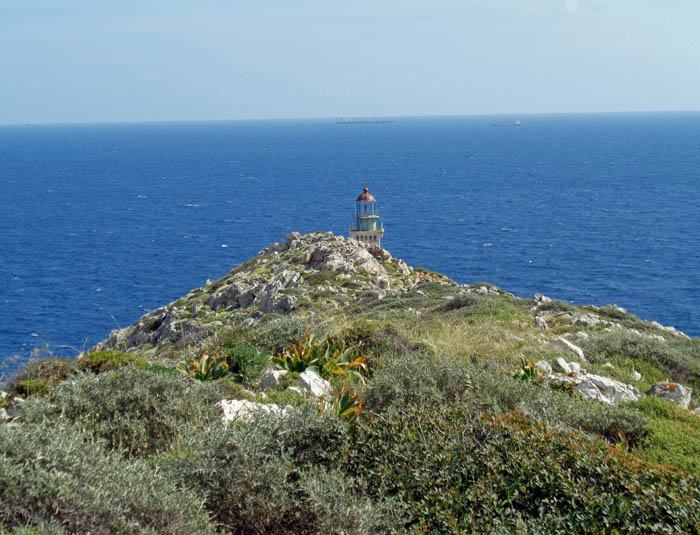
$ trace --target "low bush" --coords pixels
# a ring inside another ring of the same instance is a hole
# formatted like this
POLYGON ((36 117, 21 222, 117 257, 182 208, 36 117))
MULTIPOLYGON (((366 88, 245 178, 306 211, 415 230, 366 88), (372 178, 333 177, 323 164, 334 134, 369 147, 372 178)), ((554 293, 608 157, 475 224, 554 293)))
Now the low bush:
POLYGON ((547 426, 533 422, 517 411, 499 418, 476 414, 465 405, 395 408, 384 414, 367 415, 350 429, 348 448, 338 453, 339 466, 354 477, 365 480, 374 497, 393 495, 409 510, 403 533, 467 534, 518 533, 558 533, 577 534, 700 533, 700 479, 641 462, 632 456, 577 433, 556 432, 547 426))
POLYGON ((642 411, 649 419, 648 432, 637 449, 640 455, 654 462, 675 466, 694 474, 700 477, 700 416, 692 414, 669 401, 656 397, 650 396, 637 401, 631 405, 642 411))
POLYGON ((207 425, 220 417, 220 411, 214 403, 226 397, 225 385, 190 382, 176 375, 126 368, 97 375, 82 375, 63 383, 44 399, 24 406, 19 417, 22 422, 44 422, 48 425, 59 422, 78 425, 88 436, 105 440, 109 448, 121 452, 127 456, 144 456, 172 449, 183 436, 207 425))
POLYGON ((74 430, 59 426, 23 424, 18 426, 0 425, 0 523, 15 529, 14 534, 33 534, 90 533, 96 535, 138 535, 169 534, 173 535, 214 534, 214 530, 194 493, 175 486, 143 461, 127 461, 109 454, 74 430))
POLYGON ((32 359, 26 362, 3 386, 9 393, 24 396, 36 393, 47 393, 70 375, 73 370, 73 364, 71 360, 63 358, 52 358, 46 358, 32 359))
POLYGON ((250 383, 259 377, 261 372, 264 367, 270 364, 271 356, 252 346, 243 344, 238 344, 231 346, 222 348, 221 354, 224 356, 229 367, 229 374, 233 377, 236 382, 244 384, 250 383))
POLYGON ((250 425, 231 425, 227 428, 214 426, 205 432, 190 436, 177 457, 170 458, 163 467, 171 479, 181 485, 196 489, 205 498, 205 504, 221 527, 235 534, 353 534, 392 533, 391 527, 395 522, 395 513, 380 500, 374 501, 362 496, 362 486, 355 480, 330 468, 328 459, 331 452, 337 451, 344 438, 344 430, 334 419, 319 415, 317 409, 308 406, 296 409, 283 418, 262 416, 250 425))
POLYGON ((95 373, 101 373, 122 367, 132 365, 136 366, 146 364, 145 359, 128 353, 114 350, 106 350, 87 354, 77 359, 76 364, 77 369, 84 371, 89 371, 95 373))
POLYGON ((404 406, 436 406, 458 402, 477 412, 501 415, 519 409, 529 416, 556 428, 580 430, 589 433, 600 435, 613 442, 624 441, 629 444, 636 444, 645 433, 646 417, 635 409, 624 406, 609 406, 574 397, 562 392, 552 391, 547 385, 517 380, 493 365, 480 366, 448 356, 432 357, 416 354, 390 360, 368 383, 363 396, 367 410, 378 412, 404 406))

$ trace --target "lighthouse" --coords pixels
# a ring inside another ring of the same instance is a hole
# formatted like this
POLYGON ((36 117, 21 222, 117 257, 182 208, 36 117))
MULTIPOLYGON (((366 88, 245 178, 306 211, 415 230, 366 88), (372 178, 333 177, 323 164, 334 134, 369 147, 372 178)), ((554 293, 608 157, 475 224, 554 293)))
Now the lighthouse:
POLYGON ((353 222, 350 228, 350 237, 362 242, 379 247, 381 247, 381 240, 384 233, 383 223, 378 222, 379 216, 376 209, 376 200, 374 196, 370 194, 366 186, 363 192, 356 200, 356 211, 353 222))

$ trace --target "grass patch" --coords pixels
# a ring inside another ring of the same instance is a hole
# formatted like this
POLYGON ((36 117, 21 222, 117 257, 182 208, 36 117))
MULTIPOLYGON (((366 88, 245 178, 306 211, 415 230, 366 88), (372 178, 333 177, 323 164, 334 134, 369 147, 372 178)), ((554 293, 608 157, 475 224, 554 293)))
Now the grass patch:
POLYGON ((681 408, 669 401, 656 397, 646 397, 631 404, 649 418, 648 433, 638 448, 639 455, 656 463, 672 465, 700 477, 700 416, 695 415, 681 408))

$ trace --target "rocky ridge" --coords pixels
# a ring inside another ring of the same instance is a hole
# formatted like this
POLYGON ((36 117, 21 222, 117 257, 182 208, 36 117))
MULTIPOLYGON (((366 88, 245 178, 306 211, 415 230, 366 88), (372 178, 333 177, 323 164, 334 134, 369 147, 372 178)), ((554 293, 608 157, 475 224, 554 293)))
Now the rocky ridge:
POLYGON ((327 232, 318 232, 302 236, 298 233, 289 234, 285 241, 273 244, 223 277, 191 291, 185 297, 146 314, 131 326, 111 332, 108 339, 96 345, 91 351, 114 349, 130 350, 159 349, 165 344, 179 340, 200 338, 226 325, 241 323, 249 327, 266 314, 282 314, 319 305, 338 307, 368 296, 379 298, 404 293, 431 282, 452 286, 459 286, 443 275, 409 267, 403 260, 391 256, 386 250, 327 232))

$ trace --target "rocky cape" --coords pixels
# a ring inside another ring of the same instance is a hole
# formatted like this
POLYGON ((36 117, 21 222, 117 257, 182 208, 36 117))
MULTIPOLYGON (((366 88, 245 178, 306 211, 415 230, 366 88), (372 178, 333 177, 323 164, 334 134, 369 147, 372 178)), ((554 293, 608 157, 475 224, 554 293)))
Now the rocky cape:
MULTIPOLYGON (((364 301, 401 300, 401 296, 426 294, 421 290, 431 285, 443 286, 441 301, 454 302, 471 295, 489 298, 514 295, 487 283, 461 285, 441 274, 410 266, 384 249, 327 232, 306 234, 290 233, 283 242, 274 243, 221 278, 191 291, 184 297, 146 314, 130 327, 113 331, 108 339, 94 346, 89 352, 115 349, 137 353, 166 362, 184 348, 197 348, 225 327, 251 327, 264 318, 279 315, 306 314, 323 314, 364 301)), ((570 384, 574 391, 584 397, 608 404, 633 401, 645 395, 635 385, 586 371, 588 362, 579 343, 589 338, 591 332, 620 330, 632 336, 663 343, 669 338, 688 338, 686 334, 673 328, 635 318, 616 305, 572 307, 537 293, 532 300, 528 322, 517 320, 523 328, 535 328, 539 334, 529 340, 531 353, 543 353, 550 358, 538 360, 536 368, 539 375, 553 384, 570 384), (641 324, 643 328, 629 328, 629 317, 641 324)), ((687 410, 693 390, 669 379, 652 385, 647 393, 667 398, 687 410)), ((409 312, 418 316, 430 309, 406 307, 409 312)), ((639 372, 633 371, 633 379, 643 380, 639 372)))

